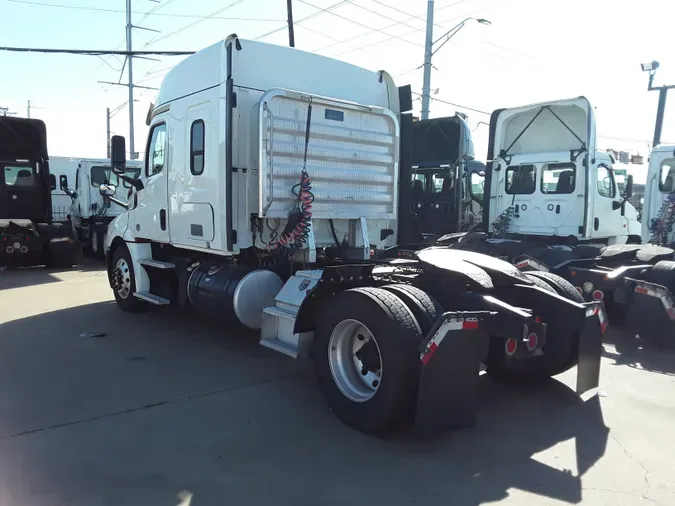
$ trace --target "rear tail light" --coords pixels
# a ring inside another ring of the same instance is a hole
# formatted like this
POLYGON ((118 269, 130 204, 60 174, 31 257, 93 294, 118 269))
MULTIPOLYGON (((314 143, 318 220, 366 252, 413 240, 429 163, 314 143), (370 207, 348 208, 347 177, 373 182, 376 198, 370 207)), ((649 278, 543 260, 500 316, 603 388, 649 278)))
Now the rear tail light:
POLYGON ((509 338, 506 342, 505 347, 505 351, 508 356, 512 356, 516 352, 518 343, 515 339, 511 338, 509 338))
POLYGON ((532 351, 536 349, 538 344, 538 337, 536 333, 531 333, 528 335, 527 342, 527 346, 528 350, 532 351))

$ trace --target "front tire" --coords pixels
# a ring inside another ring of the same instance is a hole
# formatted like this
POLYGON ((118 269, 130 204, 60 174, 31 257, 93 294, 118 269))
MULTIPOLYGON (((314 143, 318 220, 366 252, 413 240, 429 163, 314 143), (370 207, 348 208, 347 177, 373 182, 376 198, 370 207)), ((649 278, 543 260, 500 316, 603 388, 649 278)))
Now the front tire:
POLYGON ((136 291, 134 270, 131 256, 126 246, 123 245, 116 248, 112 255, 110 278, 116 302, 119 308, 127 312, 141 312, 147 310, 147 303, 137 298, 133 295, 136 291))
POLYGON ((90 247, 94 258, 101 260, 105 258, 105 235, 100 233, 93 228, 90 235, 90 247))
POLYGON ((368 287, 347 290, 338 294, 322 306, 317 320, 313 356, 318 384, 330 408, 343 423, 363 433, 377 433, 389 430, 408 419, 413 412, 415 404, 420 366, 418 346, 422 339, 421 330, 412 313, 397 296, 383 289, 368 287))

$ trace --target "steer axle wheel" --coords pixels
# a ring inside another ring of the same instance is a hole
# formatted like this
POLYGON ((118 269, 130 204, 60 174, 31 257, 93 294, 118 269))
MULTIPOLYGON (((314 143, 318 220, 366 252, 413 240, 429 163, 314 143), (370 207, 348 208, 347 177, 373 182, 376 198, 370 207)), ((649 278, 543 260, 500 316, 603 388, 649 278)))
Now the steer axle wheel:
POLYGON ((140 312, 147 309, 147 304, 132 295, 136 292, 133 265, 130 254, 126 246, 120 246, 114 250, 112 257, 112 269, 109 274, 111 284, 117 304, 123 311, 132 312, 140 312))
POLYGON ((382 289, 369 287, 352 289, 339 293, 318 315, 313 354, 318 383, 329 406, 339 419, 356 430, 367 433, 374 433, 389 430, 400 423, 410 419, 414 409, 420 368, 418 346, 422 339, 420 327, 410 310, 396 295, 382 289))

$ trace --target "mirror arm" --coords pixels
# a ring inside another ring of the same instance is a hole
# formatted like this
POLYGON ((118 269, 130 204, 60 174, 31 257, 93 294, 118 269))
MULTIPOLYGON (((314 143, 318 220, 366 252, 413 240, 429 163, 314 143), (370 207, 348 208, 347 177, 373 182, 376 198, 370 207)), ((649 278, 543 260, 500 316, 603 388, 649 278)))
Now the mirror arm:
POLYGON ((122 181, 126 182, 132 186, 138 191, 144 189, 144 185, 140 179, 132 178, 123 174, 119 174, 118 176, 122 181))
POLYGON ((109 200, 117 205, 118 205, 125 209, 128 209, 129 205, 111 196, 104 196, 104 198, 109 200))

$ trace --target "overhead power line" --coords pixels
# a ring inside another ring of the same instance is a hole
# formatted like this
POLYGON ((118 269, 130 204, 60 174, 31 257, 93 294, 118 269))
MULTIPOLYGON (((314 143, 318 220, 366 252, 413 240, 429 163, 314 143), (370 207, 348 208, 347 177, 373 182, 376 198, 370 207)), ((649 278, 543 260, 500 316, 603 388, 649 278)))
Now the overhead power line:
MULTIPOLYGON (((352 23, 363 27, 373 31, 379 32, 390 37, 395 38, 415 46, 421 46, 421 44, 408 40, 396 35, 394 35, 384 31, 383 29, 374 28, 370 26, 345 16, 340 15, 333 12, 328 12, 328 14, 352 23)), ((321 8, 305 0, 297 0, 301 3, 308 5, 317 9, 321 9, 321 8)))
MULTIPOLYGON (((373 2, 383 6, 387 8, 400 13, 406 16, 409 16, 408 20, 416 19, 426 23, 425 14, 422 14, 414 16, 407 12, 392 6, 386 3, 379 0, 370 0, 373 2)), ((450 5, 451 6, 456 5, 463 2, 469 0, 460 0, 450 5)), ((444 29, 441 23, 434 22, 434 25, 442 29, 444 29)), ((444 6, 437 10, 439 10, 450 6, 444 6)))
MULTIPOLYGON (((491 116, 491 113, 471 107, 459 104, 454 103, 444 100, 433 97, 431 99, 444 104, 449 105, 481 114, 491 116)), ((422 94, 417 92, 413 92, 411 93, 417 96, 422 96, 422 94)))
POLYGON ((72 54, 77 55, 100 56, 111 55, 130 56, 134 57, 148 55, 177 56, 194 54, 195 51, 136 51, 114 50, 69 49, 39 48, 13 47, 0 46, 0 51, 19 52, 52 53, 50 54, 72 54))
MULTIPOLYGON (((341 44, 349 43, 373 33, 391 28, 399 25, 411 20, 418 18, 423 15, 409 15, 409 17, 400 21, 387 25, 380 29, 376 29, 369 27, 369 30, 361 34, 356 35, 349 39, 334 43, 314 49, 313 52, 319 52, 341 44)), ((343 51, 331 56, 333 57, 355 51, 381 43, 395 38, 398 36, 389 36, 385 38, 356 48, 343 51)), ((450 4, 436 9, 435 11, 438 12, 456 4, 450 4)), ((403 34, 400 36, 407 36, 415 33, 420 30, 416 29, 414 30, 403 34)), ((446 23, 443 21, 439 23, 446 23)))
MULTIPOLYGON (((6 0, 13 3, 43 7, 98 12, 109 13, 124 14, 126 10, 120 9, 103 8, 65 4, 56 4, 27 0, 6 0)), ((204 15, 180 13, 162 13, 153 11, 161 6, 164 7, 167 2, 163 3, 146 12, 142 11, 132 11, 132 14, 140 14, 144 16, 137 24, 141 23, 150 16, 167 17, 193 19, 202 19, 204 15)), ((262 18, 229 17, 221 16, 209 16, 213 19, 239 21, 274 22, 283 22, 284 19, 262 18)))
MULTIPOLYGON (((298 25, 306 21, 321 15, 327 13, 336 8, 348 2, 346 0, 342 0, 328 7, 320 9, 319 12, 316 12, 302 18, 294 21, 294 25, 298 25)), ((259 40, 268 36, 279 32, 283 30, 287 30, 287 24, 280 27, 260 35, 254 38, 254 40, 259 40)))
POLYGON ((147 42, 143 47, 148 47, 149 45, 157 43, 190 28, 191 28, 198 24, 210 19, 214 19, 214 15, 215 16, 231 8, 236 5, 241 3, 246 0, 235 0, 224 7, 217 10, 207 15, 203 16, 196 20, 186 25, 160 37, 156 37, 147 42))

